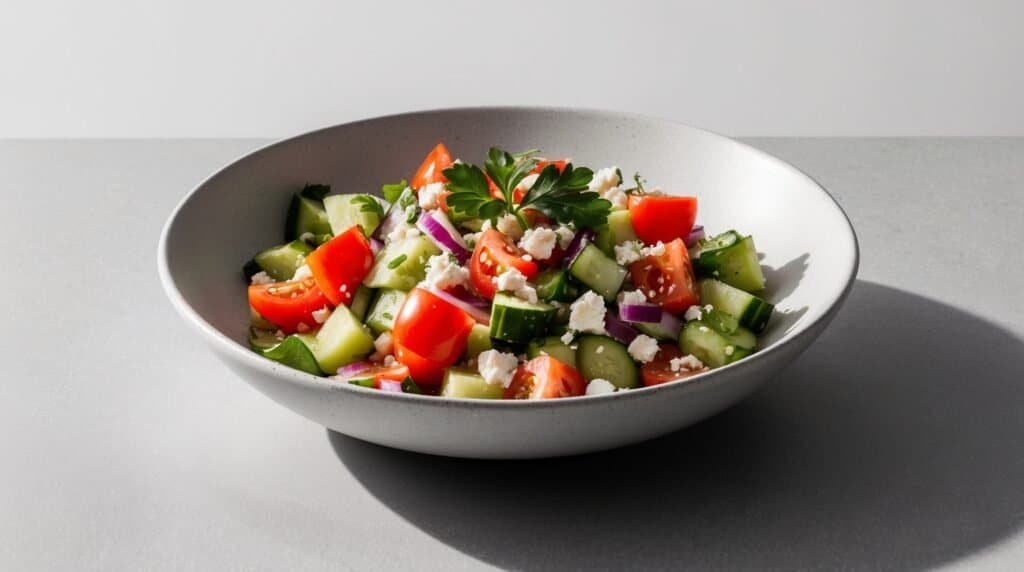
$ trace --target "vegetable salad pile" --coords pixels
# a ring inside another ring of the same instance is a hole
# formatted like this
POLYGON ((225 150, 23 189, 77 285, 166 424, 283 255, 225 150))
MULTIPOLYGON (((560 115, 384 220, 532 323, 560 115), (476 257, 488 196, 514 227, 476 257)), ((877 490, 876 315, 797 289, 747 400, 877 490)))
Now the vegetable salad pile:
POLYGON ((607 393, 683 379, 751 355, 774 307, 757 295, 766 286, 752 237, 731 230, 708 238, 697 224, 697 197, 668 195, 646 187, 639 174, 627 185, 619 169, 575 167, 569 160, 545 160, 532 151, 514 154, 492 147, 481 166, 453 159, 444 144, 436 145, 409 182, 383 185, 382 198, 369 194, 333 194, 327 185, 307 185, 294 195, 287 214, 285 244, 258 253, 244 267, 253 319, 250 340, 253 350, 270 359, 312 374, 377 390, 482 399, 540 399, 607 393))

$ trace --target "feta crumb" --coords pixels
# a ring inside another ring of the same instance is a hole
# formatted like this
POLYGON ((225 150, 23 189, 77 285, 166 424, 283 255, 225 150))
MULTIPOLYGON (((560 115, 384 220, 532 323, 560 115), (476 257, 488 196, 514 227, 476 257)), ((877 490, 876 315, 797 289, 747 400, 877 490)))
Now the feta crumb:
POLYGON ((677 372, 681 371, 686 372, 691 372, 698 371, 704 368, 704 364, 693 355, 685 355, 687 356, 677 357, 670 360, 670 367, 673 372, 677 372))
POLYGON ((539 173, 534 173, 528 175, 521 180, 519 184, 514 189, 525 193, 531 189, 539 177, 539 173))
POLYGON ((500 383, 503 387, 507 388, 511 383, 515 369, 518 367, 518 361, 515 355, 501 352, 492 349, 482 352, 478 357, 478 371, 487 383, 492 384, 500 383))
POLYGON ((311 316, 317 324, 323 324, 331 314, 331 310, 326 306, 325 306, 320 309, 311 312, 311 316))
POLYGON ((392 355, 388 355, 384 357, 383 361, 383 365, 389 367, 396 364, 397 362, 396 358, 392 355))
POLYGON ((524 254, 522 257, 523 260, 528 261, 532 261, 534 257, 529 254, 524 254))
POLYGON ((536 303, 538 299, 536 289, 529 285, 525 276, 517 269, 512 267, 501 274, 495 279, 497 290, 505 292, 511 292, 516 296, 531 303, 536 303))
POLYGON ((276 281, 268 275, 265 271, 261 271, 254 274, 251 278, 251 284, 256 285, 262 285, 271 284, 276 281))
POLYGON ((602 193, 601 197, 611 202, 612 210, 623 210, 627 209, 628 199, 627 195, 621 187, 615 186, 602 193))
POLYGON ((299 236, 299 240, 301 240, 305 242, 311 242, 315 240, 315 236, 313 233, 309 232, 304 232, 299 236))
POLYGON ((595 351, 595 353, 600 354, 604 352, 605 347, 604 345, 600 345, 595 351))
POLYGON ((622 292, 618 297, 618 302, 620 306, 625 305, 638 305, 647 303, 647 298, 641 290, 630 291, 622 292))
POLYGON ((571 243, 576 233, 569 227, 564 225, 561 225, 554 230, 558 238, 558 244, 561 249, 567 249, 571 243))
POLYGON ((387 235, 387 240, 390 242, 416 237, 420 235, 420 231, 416 228, 407 224, 402 224, 398 226, 387 235))
POLYGON ((461 285, 468 284, 469 272, 468 268, 458 265, 454 258, 448 254, 441 254, 430 257, 427 263, 425 282, 434 287, 442 290, 461 285))
POLYGON ((665 246, 662 241, 658 241, 655 245, 644 247, 640 253, 644 256, 660 256, 665 254, 665 246))
POLYGON ((418 198, 419 206, 425 210, 431 210, 439 208, 439 200, 445 189, 445 183, 441 182, 436 182, 425 185, 418 191, 418 198))
POLYGON ((374 344, 376 352, 382 355, 387 355, 393 353, 393 338, 391 332, 384 332, 375 339, 374 344))
POLYGON ((620 245, 614 246, 615 258, 617 263, 622 266, 628 265, 640 259, 643 248, 643 244, 639 241, 627 241, 620 245))
POLYGON ((461 235, 463 239, 467 244, 467 246, 472 247, 478 242, 482 232, 477 232, 475 233, 469 233, 461 235))
POLYGON ((574 334, 570 331, 566 331, 560 338, 563 343, 567 345, 571 344, 574 338, 574 334))
POLYGON ((710 312, 714 310, 714 309, 713 305, 709 304, 708 304, 704 306, 703 309, 706 312, 710 312))
POLYGON ((643 363, 648 363, 654 359, 659 349, 657 340, 647 335, 641 334, 636 337, 629 345, 627 349, 628 353, 637 361, 643 363))
POLYGON ((299 281, 304 280, 313 276, 310 268, 305 263, 297 268, 291 279, 293 281, 299 281))
POLYGON ((700 326, 699 329, 700 332, 705 333, 709 332, 710 331, 708 327, 704 326, 700 326))
POLYGON ((733 355, 735 351, 735 347, 731 345, 727 345, 724 351, 724 353, 728 356, 729 356, 733 355))
POLYGON ((595 378, 587 384, 585 394, 588 395, 596 395, 612 393, 616 391, 616 386, 607 380, 599 378, 595 378))
POLYGON ((691 321, 700 320, 702 317, 702 308, 698 305, 693 305, 688 307, 684 314, 684 319, 687 321, 691 321))
POLYGON ((599 169, 595 172, 588 186, 588 190, 602 195, 609 190, 620 185, 622 181, 620 180, 617 167, 613 166, 599 169))
POLYGON ((497 220, 497 230, 508 236, 514 240, 518 240, 523 234, 523 230, 519 223, 518 219, 514 215, 506 214, 497 220))
POLYGON ((557 241, 557 236, 556 232, 548 228, 542 227, 539 227, 526 230, 519 242, 519 246, 530 255, 537 259, 543 260, 550 257, 557 241))
POLYGON ((579 332, 605 333, 604 322, 606 310, 603 298, 592 291, 588 291, 570 305, 569 329, 579 332))

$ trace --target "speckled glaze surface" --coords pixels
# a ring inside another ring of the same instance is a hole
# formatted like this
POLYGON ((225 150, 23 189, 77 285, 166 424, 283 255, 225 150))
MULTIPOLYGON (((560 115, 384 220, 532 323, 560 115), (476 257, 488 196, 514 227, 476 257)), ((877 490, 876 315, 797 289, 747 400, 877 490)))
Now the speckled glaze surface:
POLYGON ((159 244, 158 263, 161 280, 174 307, 201 335, 229 368, 275 401, 316 422, 347 435, 388 446, 432 454, 485 458, 536 458, 584 453, 621 446, 664 434, 706 418, 743 398, 798 356, 831 321, 853 283, 859 262, 855 233, 841 208, 817 183, 790 165, 731 139, 677 123, 622 113, 548 108, 473 108, 411 113, 339 125, 281 141, 251 153, 220 170, 191 192, 170 216, 159 244), (292 191, 306 182, 330 183, 336 192, 379 192, 380 184, 408 176, 435 142, 443 140, 457 157, 481 158, 491 144, 510 149, 540 148, 552 156, 566 156, 593 168, 616 165, 626 173, 637 171, 670 194, 696 194, 700 201, 699 221, 713 233, 733 228, 754 235, 769 285, 765 295, 778 309, 756 355, 687 381, 605 395, 532 402, 453 400, 381 392, 338 384, 287 368, 251 353, 246 342, 249 314, 239 267, 254 251, 281 241, 282 221, 292 191))

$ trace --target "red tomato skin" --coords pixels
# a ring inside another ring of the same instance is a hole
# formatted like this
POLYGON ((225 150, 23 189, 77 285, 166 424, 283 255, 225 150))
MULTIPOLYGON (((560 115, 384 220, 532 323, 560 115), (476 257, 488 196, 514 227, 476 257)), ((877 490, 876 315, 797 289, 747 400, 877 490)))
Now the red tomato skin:
POLYGON ((415 189, 419 189, 428 184, 438 182, 444 182, 447 180, 442 171, 452 166, 453 162, 450 152, 443 143, 438 143, 430 152, 419 167, 410 182, 410 186, 415 189))
POLYGON ((698 286, 686 246, 681 238, 665 244, 665 254, 657 256, 647 256, 633 263, 630 268, 633 284, 647 296, 648 300, 659 305, 665 310, 672 313, 681 313, 691 306, 700 302, 698 286), (658 281, 662 276, 664 280, 658 281))
POLYGON ((492 300, 497 290, 494 278, 506 270, 513 267, 519 270, 528 280, 534 278, 539 270, 535 262, 522 259, 524 252, 509 238, 496 230, 488 229, 479 239, 469 262, 470 280, 474 290, 481 296, 492 300))
POLYGON ((416 353, 409 350, 400 344, 395 343, 395 357, 402 364, 407 367, 409 374, 417 384, 425 386, 436 386, 441 384, 445 373, 446 365, 428 360, 416 353))
POLYGON ((315 251, 306 257, 306 262, 320 288, 333 305, 350 305, 356 291, 371 269, 374 259, 372 250, 360 227, 354 226, 318 247, 315 251))
POLYGON ((633 227, 638 237, 646 244, 653 245, 659 241, 667 243, 677 239, 683 239, 690 233, 696 220, 697 212, 697 197, 656 195, 630 195, 628 206, 633 227))
POLYGON ((311 313, 329 306, 329 302, 312 277, 300 282, 282 282, 266 285, 251 285, 248 289, 248 298, 250 306, 262 317, 278 326, 284 333, 289 334, 299 331, 299 325, 302 324, 311 329, 317 324, 311 313))
MULTIPOLYGON (((417 288, 410 292, 396 316, 393 334, 394 342, 418 356, 443 368, 454 364, 465 351, 467 339, 475 321, 461 309, 440 298, 427 290, 417 288)), ((398 358, 412 369, 415 366, 398 358)))
POLYGON ((690 377, 705 372, 707 368, 697 371, 684 371, 672 372, 671 367, 671 360, 685 355, 675 344, 662 344, 653 361, 641 365, 641 376, 644 386, 652 386, 690 377))
POLYGON ((520 365, 516 372, 512 382, 503 395, 503 399, 546 399, 584 395, 586 383, 581 374, 573 367, 549 356, 540 356, 520 365))

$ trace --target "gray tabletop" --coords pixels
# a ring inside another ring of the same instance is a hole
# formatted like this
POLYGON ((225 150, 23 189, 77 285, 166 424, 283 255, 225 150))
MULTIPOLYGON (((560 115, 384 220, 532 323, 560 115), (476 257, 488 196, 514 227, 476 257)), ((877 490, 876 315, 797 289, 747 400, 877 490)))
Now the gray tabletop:
POLYGON ((535 462, 482 462, 435 458, 387 450, 333 434, 283 409, 232 376, 172 311, 158 284, 154 257, 159 230, 174 204, 210 171, 261 143, 257 141, 0 142, 0 224, 6 280, 0 355, 0 570, 93 569, 515 569, 924 569, 944 566, 1001 569, 1024 567, 1024 321, 1022 247, 1024 243, 1024 139, 765 139, 752 143, 801 167, 829 188, 851 216, 862 245, 861 277, 831 330, 769 386, 733 409, 688 430, 632 448, 578 458, 535 462))

